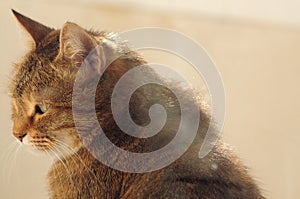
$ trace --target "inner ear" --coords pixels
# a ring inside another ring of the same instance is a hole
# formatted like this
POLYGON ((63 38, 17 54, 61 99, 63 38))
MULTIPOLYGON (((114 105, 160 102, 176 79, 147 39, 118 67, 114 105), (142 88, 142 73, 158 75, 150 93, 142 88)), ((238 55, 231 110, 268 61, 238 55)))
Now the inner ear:
POLYGON ((36 46, 44 39, 46 35, 50 33, 53 29, 43 25, 23 15, 12 9, 12 11, 18 22, 25 31, 27 33, 28 33, 34 42, 35 46, 36 46))
POLYGON ((83 61, 83 60, 89 53, 92 50, 97 46, 97 44, 96 40, 89 35, 85 30, 76 24, 74 23, 68 22, 63 25, 63 26, 60 33, 60 48, 59 52, 58 57, 63 57, 71 59, 74 59, 78 61, 83 61))

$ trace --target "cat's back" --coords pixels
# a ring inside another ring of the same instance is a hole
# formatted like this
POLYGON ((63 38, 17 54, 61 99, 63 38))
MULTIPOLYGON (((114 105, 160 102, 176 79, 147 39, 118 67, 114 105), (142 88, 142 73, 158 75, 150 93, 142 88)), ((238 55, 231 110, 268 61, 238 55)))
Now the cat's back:
POLYGON ((137 176, 125 193, 123 194, 121 198, 131 199, 136 198, 186 198, 191 199, 195 198, 212 199, 238 199, 242 198, 257 199, 263 199, 259 189, 252 179, 248 176, 247 171, 231 151, 231 149, 226 147, 222 142, 219 142, 208 156, 202 159, 198 158, 192 154, 187 153, 171 165, 161 170, 137 176))

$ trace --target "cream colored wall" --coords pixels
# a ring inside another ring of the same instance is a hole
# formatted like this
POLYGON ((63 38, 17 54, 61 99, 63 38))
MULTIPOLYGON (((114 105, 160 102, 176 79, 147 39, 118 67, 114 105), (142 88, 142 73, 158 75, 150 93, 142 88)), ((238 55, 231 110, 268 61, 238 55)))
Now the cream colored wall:
POLYGON ((147 26, 156 26, 165 27, 177 30, 190 36, 203 45, 217 65, 224 81, 227 99, 227 112, 223 136, 227 142, 234 146, 237 152, 249 167, 251 172, 258 180, 268 198, 277 199, 288 198, 286 199, 300 198, 300 171, 300 156, 298 152, 300 144, 300 129, 298 125, 300 117, 300 91, 299 87, 300 61, 299 55, 300 49, 300 29, 293 26, 248 22, 241 19, 229 19, 214 17, 206 17, 202 14, 176 11, 159 11, 145 7, 139 10, 130 6, 111 6, 99 3, 88 3, 65 1, 31 1, 18 1, 2 2, 0 8, 1 26, 0 49, 1 54, 0 65, 1 112, 0 121, 0 198, 46 198, 45 177, 50 161, 46 157, 33 155, 18 147, 11 134, 11 128, 9 100, 6 94, 7 83, 13 62, 25 52, 20 36, 21 34, 11 14, 9 9, 13 8, 50 26, 59 27, 67 20, 73 21, 87 28, 122 31, 132 28, 147 26))
MULTIPOLYGON (((132 7, 141 7, 149 9, 153 8, 156 10, 164 11, 168 10, 184 12, 191 13, 198 13, 208 15, 212 17, 232 18, 239 19, 245 19, 263 22, 278 24, 287 24, 295 26, 300 27, 300 14, 299 9, 300 5, 300 1, 296 0, 262 0, 215 0, 186 0, 183 4, 182 0, 142 0, 144 1, 136 0, 101 0, 101 2, 106 2, 124 5, 129 5, 132 7)), ((92 3, 100 2, 97 0, 85 0, 85 2, 92 3)), ((66 0, 64 1, 74 2, 74 0, 66 0)))

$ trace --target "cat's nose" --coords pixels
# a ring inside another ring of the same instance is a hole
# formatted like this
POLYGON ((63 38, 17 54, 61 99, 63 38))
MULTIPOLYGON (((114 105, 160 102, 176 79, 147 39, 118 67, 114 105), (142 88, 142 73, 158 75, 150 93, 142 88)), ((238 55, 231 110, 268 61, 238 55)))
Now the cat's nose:
POLYGON ((13 132, 13 135, 21 142, 22 142, 24 137, 25 137, 27 133, 21 132, 13 132))

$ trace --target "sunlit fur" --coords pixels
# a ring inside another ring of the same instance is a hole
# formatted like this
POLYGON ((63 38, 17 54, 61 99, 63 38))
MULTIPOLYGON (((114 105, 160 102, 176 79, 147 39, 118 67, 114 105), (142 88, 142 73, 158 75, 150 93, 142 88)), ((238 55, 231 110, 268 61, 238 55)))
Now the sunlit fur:
MULTIPOLYGON (((205 158, 199 159, 198 153, 210 121, 210 117, 206 108, 198 104, 201 115, 198 133, 195 141, 185 154, 169 166, 157 171, 138 174, 123 172, 108 167, 97 160, 86 148, 97 136, 92 130, 80 139, 74 124, 72 109, 72 94, 75 76, 83 60, 90 50, 98 44, 104 43, 106 55, 128 48, 122 43, 115 41, 110 33, 88 31, 73 23, 65 23, 61 29, 54 30, 14 12, 18 22, 33 37, 34 47, 19 61, 15 64, 9 91, 12 99, 12 119, 14 123, 14 132, 21 132, 28 133, 22 138, 22 143, 56 157, 57 160, 48 174, 49 192, 51 198, 125 198, 129 199, 144 198, 222 198, 239 199, 243 198, 260 199, 264 198, 261 194, 260 190, 239 159, 226 144, 219 140, 214 148, 205 158), (44 114, 37 113, 36 106, 40 104, 52 105, 44 114), (41 36, 37 33, 42 29, 41 36)), ((111 113, 109 101, 113 86, 122 75, 131 68, 146 63, 137 53, 131 51, 124 54, 110 65, 99 83, 96 94, 95 105, 100 125, 112 142, 123 149, 135 152, 145 152, 154 150, 167 144, 176 132, 180 118, 180 108, 176 98, 170 90, 152 85, 143 88, 136 92, 130 102, 130 110, 132 114, 132 118, 137 124, 144 125, 149 122, 148 113, 150 105, 157 102, 164 105, 168 114, 168 121, 158 136, 154 136, 148 140, 131 137, 121 132, 115 123, 111 113)), ((177 87, 185 98, 184 106, 192 103, 193 95, 184 88, 177 87)), ((150 76, 160 77, 151 70, 145 70, 145 77, 150 76)), ((106 151, 110 156, 109 149, 98 147, 99 153, 106 151)), ((90 118, 81 118, 89 122, 90 118)), ((124 93, 127 85, 123 85, 124 93)), ((169 84, 177 85, 176 81, 169 84)), ((202 99, 198 95, 197 99, 202 99)), ((193 114, 188 117, 193 118, 193 114)))

